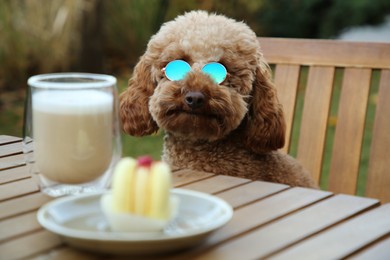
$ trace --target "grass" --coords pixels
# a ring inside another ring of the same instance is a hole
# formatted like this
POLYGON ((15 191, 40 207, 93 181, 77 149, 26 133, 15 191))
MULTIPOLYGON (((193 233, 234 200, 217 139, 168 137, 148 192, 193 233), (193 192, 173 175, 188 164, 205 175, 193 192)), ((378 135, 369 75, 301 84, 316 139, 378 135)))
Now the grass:
POLYGON ((23 119, 24 97, 25 96, 24 91, 17 90, 19 91, 5 91, 1 93, 0 100, 0 134, 5 135, 22 136, 23 123, 23 119))
POLYGON ((156 161, 161 159, 163 143, 163 134, 161 131, 154 135, 142 137, 134 137, 126 135, 122 135, 123 151, 123 155, 128 156, 137 157, 143 155, 148 155, 152 156, 156 161))

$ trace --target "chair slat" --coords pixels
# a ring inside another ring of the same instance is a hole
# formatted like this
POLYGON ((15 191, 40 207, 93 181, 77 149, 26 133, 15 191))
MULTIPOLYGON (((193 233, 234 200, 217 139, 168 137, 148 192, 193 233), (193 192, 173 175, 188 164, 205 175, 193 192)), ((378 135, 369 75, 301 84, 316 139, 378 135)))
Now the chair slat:
POLYGON ((318 184, 320 178, 321 168, 328 116, 331 98, 335 68, 333 67, 314 66, 310 67, 306 91, 299 139, 297 158, 311 174, 318 184))
POLYGON ((370 86, 371 73, 371 69, 366 69, 346 68, 344 74, 343 82, 340 99, 337 123, 334 140, 329 179, 329 190, 336 192, 340 192, 350 194, 355 194, 358 174, 363 135, 367 104, 370 86))
POLYGON ((382 70, 379 88, 378 101, 373 131, 371 151, 368 173, 368 177, 366 189, 366 196, 374 197, 386 202, 390 201, 390 158, 389 154, 390 140, 390 135, 389 131, 390 127, 390 70, 382 70))
POLYGON ((329 169, 331 190, 344 193, 355 193, 359 166, 362 142, 361 134, 365 131, 371 131, 371 129, 363 129, 365 117, 361 111, 367 109, 367 101, 364 97, 363 103, 348 103, 363 93, 363 97, 367 94, 369 84, 364 83, 367 88, 361 89, 361 80, 357 79, 365 75, 348 76, 350 69, 357 69, 361 71, 378 69, 382 71, 381 75, 379 99, 375 117, 374 130, 366 136, 372 136, 370 151, 370 160, 368 168, 368 177, 365 196, 371 196, 386 201, 390 201, 390 175, 387 171, 390 167, 390 161, 385 149, 390 146, 389 134, 390 124, 390 93, 390 71, 390 44, 385 43, 352 42, 329 40, 266 38, 259 38, 260 45, 265 58, 269 63, 275 65, 275 81, 279 98, 284 107, 287 124, 287 141, 283 151, 290 150, 291 127, 296 119, 291 113, 296 105, 296 91, 293 87, 297 79, 296 72, 292 72, 297 67, 310 66, 308 84, 305 97, 296 157, 311 173, 318 182, 323 168, 329 169), (334 149, 329 151, 324 149, 324 144, 331 97, 331 88, 334 75, 334 68, 340 68, 346 71, 346 77, 350 77, 344 84, 355 85, 351 92, 345 94, 341 99, 337 133, 332 141, 334 149), (358 122, 359 128, 355 129, 352 118, 359 118, 358 122), (322 165, 324 159, 331 158, 332 162, 326 161, 326 165, 322 165), (356 140, 357 144, 353 144, 352 139, 356 140), (326 69, 332 71, 323 73, 326 69))
POLYGON ((299 78, 300 66, 298 65, 287 65, 281 64, 276 66, 275 71, 275 78, 274 80, 278 95, 279 100, 283 107, 286 123, 286 141, 284 147, 281 149, 285 152, 288 152, 290 143, 291 135, 291 131, 293 123, 294 112, 295 108, 297 91, 299 78))
POLYGON ((352 42, 332 40, 293 39, 273 38, 259 38, 260 45, 266 59, 270 63, 296 64, 301 65, 317 65, 341 67, 374 68, 390 68, 390 49, 388 43, 358 42, 352 42))

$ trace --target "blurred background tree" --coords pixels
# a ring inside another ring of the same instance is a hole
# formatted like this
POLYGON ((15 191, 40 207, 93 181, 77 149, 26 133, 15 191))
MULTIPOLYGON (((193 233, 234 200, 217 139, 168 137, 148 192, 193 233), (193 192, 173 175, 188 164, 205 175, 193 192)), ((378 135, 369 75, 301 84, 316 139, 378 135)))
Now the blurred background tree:
POLYGON ((390 0, 384 0, 179 0, 53 0, 49 1, 37 0, 1 0, 0 5, 0 134, 8 134, 21 136, 23 103, 27 77, 36 74, 66 71, 77 71, 113 74, 119 79, 119 88, 123 89, 139 57, 144 51, 149 38, 158 30, 162 23, 190 10, 200 9, 224 14, 233 18, 247 22, 259 36, 317 38, 334 38, 346 28, 357 25, 381 23, 390 12, 390 0))
POLYGON ((255 12, 254 19, 254 23, 261 25, 261 34, 273 37, 315 38, 333 38, 340 34, 344 29, 354 26, 361 25, 375 25, 383 22, 386 15, 390 14, 390 1, 386 0, 311 0, 264 0, 262 6, 255 12))
POLYGON ((164 21, 170 20, 186 11, 201 9, 224 14, 248 23, 259 36, 310 38, 333 38, 346 28, 357 25, 381 23, 390 12, 390 0, 356 0, 352 1, 338 0, 195 0, 130 0, 53 0, 49 1, 35 0, 2 0, 0 6, 0 90, 11 90, 25 86, 26 79, 32 74, 71 70, 112 73, 129 72, 145 49, 147 41, 159 28, 164 21))

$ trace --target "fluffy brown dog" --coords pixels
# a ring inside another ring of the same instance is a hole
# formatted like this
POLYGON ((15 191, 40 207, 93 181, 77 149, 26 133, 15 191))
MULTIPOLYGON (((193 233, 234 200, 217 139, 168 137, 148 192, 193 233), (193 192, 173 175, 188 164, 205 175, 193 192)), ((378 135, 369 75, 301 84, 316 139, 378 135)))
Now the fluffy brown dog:
POLYGON ((262 55, 256 35, 247 25, 222 16, 199 11, 193 11, 164 24, 158 33, 151 38, 146 51, 136 66, 128 87, 120 96, 120 113, 124 131, 131 135, 142 136, 151 134, 162 128, 166 131, 163 160, 170 164, 173 170, 190 169, 267 181, 283 183, 294 186, 315 187, 314 182, 300 165, 292 157, 276 150, 284 145, 285 125, 282 108, 278 101, 275 89, 271 81, 270 70, 262 55), (171 81, 164 75, 164 69, 169 62, 175 60, 184 60, 191 65, 191 70, 182 80, 171 81), (218 62, 224 65, 228 72, 227 78, 219 85, 209 76, 201 71, 202 66, 211 62, 218 62))

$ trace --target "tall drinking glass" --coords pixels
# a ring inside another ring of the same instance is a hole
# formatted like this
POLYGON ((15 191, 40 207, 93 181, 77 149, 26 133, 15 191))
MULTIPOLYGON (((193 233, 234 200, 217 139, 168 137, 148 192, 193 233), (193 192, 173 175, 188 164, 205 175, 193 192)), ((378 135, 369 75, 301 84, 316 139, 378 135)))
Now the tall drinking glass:
POLYGON ((60 73, 32 76, 28 81, 28 93, 26 98, 24 130, 23 149, 31 174, 37 180, 42 192, 54 197, 87 192, 97 192, 105 189, 109 186, 111 179, 111 173, 114 165, 121 155, 121 146, 118 113, 118 96, 115 78, 107 75, 80 73, 60 73))

